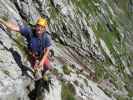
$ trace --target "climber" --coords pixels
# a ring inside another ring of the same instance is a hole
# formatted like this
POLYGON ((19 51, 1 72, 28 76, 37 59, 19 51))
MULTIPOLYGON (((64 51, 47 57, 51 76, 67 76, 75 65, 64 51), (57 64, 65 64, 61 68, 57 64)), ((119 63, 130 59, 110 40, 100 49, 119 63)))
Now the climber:
POLYGON ((34 70, 35 69, 40 69, 44 72, 45 72, 50 69, 50 64, 48 59, 48 55, 50 50, 51 44, 51 39, 47 31, 46 30, 47 25, 48 27, 48 23, 46 19, 42 17, 40 17, 37 21, 35 27, 35 28, 33 31, 30 27, 23 25, 17 25, 14 23, 9 22, 5 21, 4 20, 0 18, 0 24, 4 25, 5 26, 12 31, 19 32, 26 38, 28 46, 29 53, 31 56, 31 64, 34 70))

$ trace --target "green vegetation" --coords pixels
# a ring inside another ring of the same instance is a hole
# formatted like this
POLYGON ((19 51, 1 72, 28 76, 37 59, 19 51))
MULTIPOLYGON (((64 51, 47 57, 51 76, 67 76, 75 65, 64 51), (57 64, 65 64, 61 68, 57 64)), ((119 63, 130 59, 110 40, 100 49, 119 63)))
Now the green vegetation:
POLYGON ((62 90, 61 94, 62 96, 62 100, 76 100, 74 96, 76 93, 74 86, 70 83, 66 83, 62 82, 62 90))
POLYGON ((110 98, 112 94, 112 92, 105 89, 106 90, 103 90, 105 94, 109 96, 110 98))
POLYGON ((96 80, 99 81, 104 79, 104 75, 105 71, 103 66, 99 65, 97 65, 95 70, 96 76, 96 80))
POLYGON ((68 75, 71 73, 70 66, 67 64, 66 63, 63 67, 63 72, 68 75))
POLYGON ((50 7, 49 11, 51 14, 50 13, 51 17, 50 15, 51 18, 49 19, 54 19, 59 17, 59 11, 58 10, 60 9, 56 9, 59 7, 55 8, 53 3, 52 0, 49 0, 49 5, 51 8, 50 7))
POLYGON ((124 1, 124 0, 120 1, 118 1, 118 6, 119 8, 120 6, 121 10, 122 8, 125 13, 126 14, 128 14, 128 4, 129 0, 124 1))
POLYGON ((124 83, 126 83, 125 87, 128 92, 128 96, 131 97, 133 97, 133 78, 129 76, 128 77, 127 79, 126 77, 126 82, 124 83))
MULTIPOLYGON (((78 1, 72 0, 73 4, 75 4, 75 6, 80 8, 82 11, 83 12, 85 12, 88 18, 90 16, 88 16, 90 13, 95 16, 99 13, 96 13, 99 11, 96 5, 94 4, 100 1, 94 0, 80 0, 78 1)), ((78 9, 78 8, 77 7, 77 9, 78 9)))
POLYGON ((118 100, 128 100, 130 99, 126 99, 128 98, 124 96, 120 96, 116 97, 117 99, 118 100))
POLYGON ((128 95, 129 97, 133 97, 133 88, 131 89, 128 88, 128 95))
POLYGON ((24 56, 25 54, 25 56, 29 61, 30 59, 30 58, 28 50, 25 44, 24 45, 25 42, 21 35, 19 34, 21 33, 16 33, 16 38, 15 39, 16 45, 21 51, 24 56))
POLYGON ((9 20, 9 16, 3 16, 1 17, 4 21, 8 21, 9 20))
POLYGON ((97 29, 94 28, 96 27, 93 27, 94 31, 96 34, 97 39, 102 38, 105 42, 106 43, 108 48, 111 50, 114 48, 112 46, 115 41, 115 40, 119 40, 120 36, 119 37, 119 33, 115 27, 117 27, 108 23, 108 25, 109 25, 107 28, 106 24, 102 23, 97 23, 97 29), (110 30, 112 31, 108 32, 108 28, 109 27, 112 28, 110 30))

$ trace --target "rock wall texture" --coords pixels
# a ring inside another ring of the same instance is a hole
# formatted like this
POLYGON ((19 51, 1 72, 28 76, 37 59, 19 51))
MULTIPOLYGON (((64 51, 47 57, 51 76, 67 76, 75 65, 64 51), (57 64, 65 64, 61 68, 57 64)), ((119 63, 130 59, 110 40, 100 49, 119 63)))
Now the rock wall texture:
POLYGON ((133 0, 77 0, 0 0, 0 17, 7 21, 14 22, 19 25, 27 24, 29 27, 35 25, 37 19, 40 15, 48 19, 49 25, 47 28, 53 40, 54 59, 51 63, 54 71, 50 72, 51 84, 49 85, 41 80, 37 84, 33 79, 32 69, 28 60, 26 43, 25 38, 22 37, 20 33, 10 31, 1 25, 0 32, 0 100, 133 100, 133 33, 133 0))

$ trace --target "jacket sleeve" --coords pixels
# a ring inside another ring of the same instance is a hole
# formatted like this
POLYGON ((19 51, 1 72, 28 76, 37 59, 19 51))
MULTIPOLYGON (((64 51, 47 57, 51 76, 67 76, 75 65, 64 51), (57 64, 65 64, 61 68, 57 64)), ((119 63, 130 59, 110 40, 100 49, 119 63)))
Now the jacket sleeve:
POLYGON ((45 48, 48 48, 52 46, 52 41, 51 36, 47 34, 45 42, 45 48))
POLYGON ((31 28, 30 28, 26 26, 19 26, 20 28, 20 33, 23 34, 21 35, 25 37, 28 43, 30 42, 31 38, 32 32, 31 28))

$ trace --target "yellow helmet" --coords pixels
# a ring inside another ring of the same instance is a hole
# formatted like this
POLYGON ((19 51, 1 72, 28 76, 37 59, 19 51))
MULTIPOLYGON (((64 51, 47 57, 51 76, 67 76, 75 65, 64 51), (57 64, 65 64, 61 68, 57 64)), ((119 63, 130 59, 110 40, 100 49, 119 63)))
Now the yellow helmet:
POLYGON ((47 20, 44 18, 40 17, 37 21, 36 25, 37 24, 38 25, 42 25, 40 26, 46 27, 48 24, 47 20))

